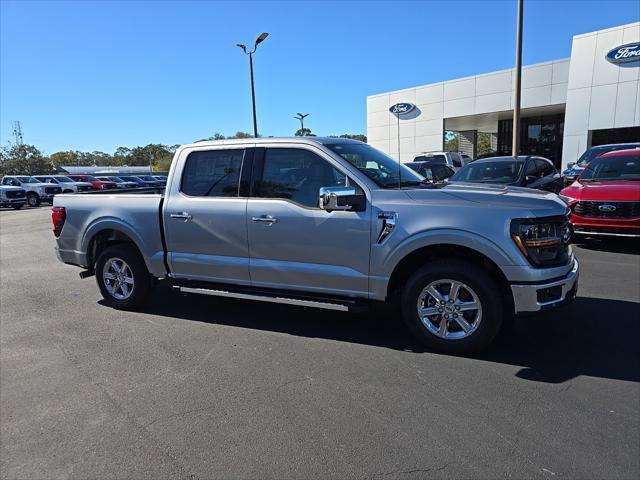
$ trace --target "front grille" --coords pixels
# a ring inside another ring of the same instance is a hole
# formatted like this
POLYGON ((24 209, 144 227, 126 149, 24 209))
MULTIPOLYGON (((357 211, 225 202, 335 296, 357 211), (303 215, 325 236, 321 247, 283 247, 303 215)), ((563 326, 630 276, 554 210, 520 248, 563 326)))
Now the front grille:
POLYGON ((26 196, 26 192, 23 190, 9 190, 5 192, 7 198, 23 198, 26 196))
POLYGON ((61 189, 60 187, 45 187, 45 193, 48 194, 60 194, 62 190, 61 189))
POLYGON ((88 191, 93 189, 93 187, 91 186, 79 186, 78 189, 78 191, 88 191))
POLYGON ((572 211, 577 215, 590 218, 629 218, 640 217, 640 201, 619 202, 595 201, 580 201, 575 204, 572 211))

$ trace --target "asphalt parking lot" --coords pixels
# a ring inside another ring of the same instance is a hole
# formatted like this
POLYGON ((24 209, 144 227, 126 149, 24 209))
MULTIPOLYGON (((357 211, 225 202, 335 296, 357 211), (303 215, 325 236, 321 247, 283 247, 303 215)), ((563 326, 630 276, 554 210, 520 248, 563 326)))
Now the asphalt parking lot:
POLYGON ((103 306, 94 279, 79 280, 77 268, 60 264, 54 256, 49 207, 36 209, 0 211, 0 457, 2 478, 458 478, 639 478, 640 472, 640 257, 633 243, 603 243, 575 248, 582 267, 578 299, 568 308, 521 321, 489 351, 472 358, 433 354, 418 347, 387 311, 357 315, 178 294, 161 284, 145 313, 119 312, 103 306))

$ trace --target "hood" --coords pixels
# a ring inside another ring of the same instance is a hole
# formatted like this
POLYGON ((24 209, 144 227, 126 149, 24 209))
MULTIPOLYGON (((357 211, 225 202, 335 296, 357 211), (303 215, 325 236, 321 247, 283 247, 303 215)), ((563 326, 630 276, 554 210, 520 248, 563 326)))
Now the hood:
POLYGON ((50 187, 56 187, 60 188, 59 185, 55 184, 47 183, 43 183, 37 182, 39 183, 26 183, 22 184, 21 188, 27 189, 32 188, 39 187, 37 188, 50 187))
POLYGON ((617 180, 597 182, 583 182, 579 180, 560 192, 563 195, 577 200, 588 201, 640 201, 640 181, 617 180))
MULTIPOLYGON (((469 202, 488 208, 495 207, 506 208, 525 209, 537 216, 544 216, 563 215, 566 211, 566 205, 556 194, 528 188, 497 185, 482 185, 475 183, 458 183, 449 184, 438 190, 453 199, 469 202)), ((433 189, 417 189, 406 191, 407 195, 417 202, 433 200, 433 189)))
POLYGON ((60 182, 66 184, 70 184, 78 186, 93 186, 91 183, 82 181, 75 181, 71 182, 60 182))
POLYGON ((0 189, 5 191, 10 190, 8 191, 13 191, 24 190, 24 188, 15 186, 4 185, 0 185, 0 189))

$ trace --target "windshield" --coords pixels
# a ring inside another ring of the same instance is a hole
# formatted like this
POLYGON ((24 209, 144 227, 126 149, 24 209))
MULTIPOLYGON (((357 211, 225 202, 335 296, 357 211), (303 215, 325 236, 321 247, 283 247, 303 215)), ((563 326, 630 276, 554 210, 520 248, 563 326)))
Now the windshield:
POLYGON ((56 177, 52 177, 59 182, 64 182, 62 183, 69 182, 73 182, 73 180, 68 177, 62 176, 54 176, 56 177))
POLYGON ((580 167, 585 167, 595 158, 607 152, 619 150, 633 148, 629 145, 619 145, 617 146, 597 147, 586 150, 578 160, 575 164, 580 167))
POLYGON ((640 180, 640 155, 630 155, 625 156, 594 159, 585 169, 580 177, 580 181, 597 181, 620 180, 640 180))
POLYGON ((360 144, 341 143, 337 144, 327 144, 325 146, 346 160, 372 180, 378 185, 384 188, 397 188, 399 183, 399 168, 402 181, 402 186, 420 186, 424 180, 423 177, 404 165, 399 165, 397 161, 388 156, 376 149, 366 144, 360 144))
POLYGON ((483 161, 466 165, 450 178, 450 181, 492 183, 504 184, 517 182, 521 174, 524 162, 518 161, 483 161))
POLYGON ((33 177, 21 176, 17 177, 15 177, 19 182, 24 183, 42 183, 37 179, 33 177))

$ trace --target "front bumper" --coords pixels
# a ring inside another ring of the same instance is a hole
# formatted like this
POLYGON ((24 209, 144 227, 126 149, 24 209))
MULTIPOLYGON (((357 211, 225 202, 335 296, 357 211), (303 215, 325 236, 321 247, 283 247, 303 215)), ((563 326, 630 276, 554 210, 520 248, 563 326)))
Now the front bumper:
POLYGON ((0 199, 0 207, 5 207, 17 205, 22 205, 26 204, 26 199, 27 198, 23 197, 22 198, 18 198, 0 199))
POLYGON ((511 289, 514 301, 515 314, 541 311, 558 307, 571 302, 575 297, 577 293, 579 271, 578 262, 574 258, 574 264, 572 269, 562 278, 544 282, 529 284, 511 284, 511 289))
POLYGON ((574 230, 573 235, 592 236, 608 236, 631 237, 640 237, 640 218, 599 218, 583 217, 572 213, 570 219, 574 230))

